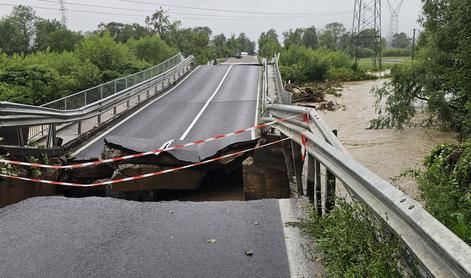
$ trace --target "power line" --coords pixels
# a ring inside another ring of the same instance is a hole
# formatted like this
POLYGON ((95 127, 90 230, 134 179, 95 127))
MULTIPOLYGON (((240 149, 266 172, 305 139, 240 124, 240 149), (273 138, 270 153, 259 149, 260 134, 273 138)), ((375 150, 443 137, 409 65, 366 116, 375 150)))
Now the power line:
MULTIPOLYGON (((147 9, 139 9, 131 8, 117 7, 100 5, 92 4, 88 4, 73 2, 64 2, 62 3, 75 6, 92 7, 109 9, 120 10, 133 11, 146 12, 150 11, 147 9)), ((209 16, 211 17, 230 18, 253 19, 253 16, 241 15, 227 15, 209 14, 193 13, 179 12, 169 11, 170 14, 181 15, 198 16, 202 16, 206 17, 209 16)), ((282 18, 305 17, 311 17, 312 15, 297 16, 293 15, 276 16, 270 15, 265 15, 262 17, 266 18, 268 17, 275 18, 282 18)), ((321 13, 315 14, 316 16, 329 15, 339 14, 352 13, 352 9, 347 11, 342 11, 330 13, 321 13)), ((36 0, 36 1, 52 3, 57 3, 53 0, 36 0)))
MULTIPOLYGON (((92 4, 88 4, 72 2, 64 2, 62 3, 74 6, 91 7, 118 10, 136 11, 143 12, 149 12, 149 10, 147 9, 141 9, 129 8, 117 7, 100 5, 92 4)), ((205 16, 220 17, 241 18, 245 19, 251 17, 247 16, 227 15, 201 14, 178 12, 173 12, 172 10, 171 14, 183 15, 198 16, 205 16)), ((52 0, 37 0, 35 1, 51 3, 56 3, 56 1, 52 0)))
POLYGON ((191 6, 186 6, 180 5, 170 4, 155 2, 148 2, 136 0, 119 0, 117 1, 136 3, 140 4, 157 6, 168 7, 180 8, 185 9, 200 10, 218 12, 234 13, 241 14, 264 15, 275 15, 284 16, 288 15, 297 16, 316 16, 319 14, 307 13, 297 13, 275 12, 264 12, 258 11, 236 10, 221 9, 211 8, 206 8, 191 6))

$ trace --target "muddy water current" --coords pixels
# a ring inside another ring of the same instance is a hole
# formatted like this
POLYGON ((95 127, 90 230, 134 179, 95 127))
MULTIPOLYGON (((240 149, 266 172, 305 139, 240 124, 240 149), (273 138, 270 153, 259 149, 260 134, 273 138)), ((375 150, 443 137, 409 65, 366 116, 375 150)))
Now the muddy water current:
POLYGON ((407 169, 420 166, 423 159, 434 146, 446 142, 452 143, 457 141, 454 133, 434 130, 427 130, 423 128, 407 128, 401 132, 390 129, 368 130, 369 121, 376 117, 375 110, 375 98, 370 92, 372 87, 381 85, 384 81, 377 80, 373 81, 366 81, 345 83, 341 92, 343 96, 332 99, 345 107, 333 112, 320 112, 321 117, 325 120, 332 129, 337 129, 339 138, 354 158, 368 168, 396 186, 415 199, 420 200, 416 183, 410 179, 402 179, 393 182, 392 178, 397 176, 407 169))

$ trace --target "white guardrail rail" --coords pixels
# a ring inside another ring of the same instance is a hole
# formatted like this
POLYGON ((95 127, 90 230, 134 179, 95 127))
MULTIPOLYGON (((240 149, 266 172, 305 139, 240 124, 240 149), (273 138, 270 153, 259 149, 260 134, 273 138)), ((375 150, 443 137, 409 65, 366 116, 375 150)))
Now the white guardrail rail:
MULTIPOLYGON (((471 277, 471 247, 462 240, 420 206, 420 204, 374 173, 353 159, 347 152, 334 133, 320 117, 314 109, 291 105, 291 93, 284 91, 278 64, 278 55, 274 61, 277 87, 280 105, 266 102, 262 122, 270 122, 276 119, 287 118, 297 115, 303 115, 287 121, 279 122, 269 127, 279 132, 282 136, 291 138, 291 142, 284 146, 285 150, 289 175, 296 178, 298 193, 307 196, 312 200, 317 212, 321 214, 333 208, 336 197, 343 197, 347 196, 364 204, 374 214, 374 221, 379 221, 401 240, 406 251, 406 259, 418 270, 418 274, 423 277, 471 277), (307 173, 303 174, 303 163, 301 159, 301 151, 303 147, 307 153, 307 173), (303 188, 303 177, 307 177, 306 189, 303 188), (337 183, 342 186, 345 192, 341 193, 341 188, 337 183)), ((262 100, 270 100, 266 96, 262 96, 262 100)))
POLYGON ((57 126, 65 126, 78 122, 77 135, 82 134, 82 121, 96 117, 98 124, 101 123, 101 115, 113 109, 113 115, 117 114, 117 107, 126 103, 125 110, 131 107, 131 99, 137 97, 137 104, 141 103, 141 94, 145 92, 145 97, 149 98, 162 91, 175 82, 192 68, 195 61, 193 55, 185 58, 180 54, 178 54, 160 64, 140 72, 108 82, 81 92, 76 93, 40 106, 34 106, 4 102, 0 102, 0 110, 1 116, 0 127, 16 127, 21 131, 21 127, 28 127, 28 140, 21 145, 31 142, 44 135, 48 135, 47 147, 55 146, 55 139, 57 126))

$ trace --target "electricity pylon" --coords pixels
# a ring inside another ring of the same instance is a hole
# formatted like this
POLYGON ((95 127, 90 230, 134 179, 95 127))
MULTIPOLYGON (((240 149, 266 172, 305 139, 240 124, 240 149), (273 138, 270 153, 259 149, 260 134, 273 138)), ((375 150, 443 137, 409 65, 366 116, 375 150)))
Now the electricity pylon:
POLYGON ((60 4, 59 10, 61 18, 61 22, 65 27, 67 26, 67 22, 66 9, 64 3, 64 1, 63 0, 59 0, 59 6, 60 4))
POLYGON ((404 1, 404 0, 394 3, 396 6, 393 5, 390 0, 388 0, 388 4, 390 11, 390 21, 389 32, 388 41, 390 45, 391 45, 394 38, 394 35, 399 33, 399 13, 401 8, 404 1))
POLYGON ((373 60, 374 66, 378 65, 381 70, 382 66, 382 51, 381 20, 381 0, 355 0, 355 3, 352 28, 352 53, 358 62, 360 55, 360 50, 363 48, 369 48, 373 50, 374 54, 373 60))

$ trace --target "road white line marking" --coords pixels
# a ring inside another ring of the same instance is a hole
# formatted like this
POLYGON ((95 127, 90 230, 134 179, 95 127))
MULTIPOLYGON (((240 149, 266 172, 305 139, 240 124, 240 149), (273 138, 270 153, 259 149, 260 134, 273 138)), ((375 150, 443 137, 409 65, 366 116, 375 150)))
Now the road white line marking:
POLYGON ((171 140, 170 140, 165 143, 159 148, 160 150, 165 149, 167 149, 174 141, 174 139, 173 139, 171 140))
POLYGON ((164 97, 177 88, 187 79, 201 67, 199 66, 189 74, 182 80, 176 85, 168 91, 157 98, 153 100, 120 122, 114 126, 109 129, 105 132, 94 139, 78 150, 71 155, 73 157, 75 156, 99 140, 124 123, 128 120, 130 119, 160 99, 164 97))
POLYGON ((234 65, 231 65, 225 74, 220 83, 214 92, 197 115, 190 125, 183 134, 180 138, 181 141, 185 139, 188 134, 194 126, 204 112, 208 106, 209 104, 219 91, 228 75, 231 70, 233 66, 234 65))
MULTIPOLYGON (((260 104, 260 95, 261 85, 260 72, 259 70, 258 86, 257 90, 256 107, 254 126, 258 125, 259 106, 260 104)), ((251 132, 251 139, 254 140, 256 136, 256 132, 254 128, 251 132)), ((263 76, 263 71, 262 74, 263 76)))

